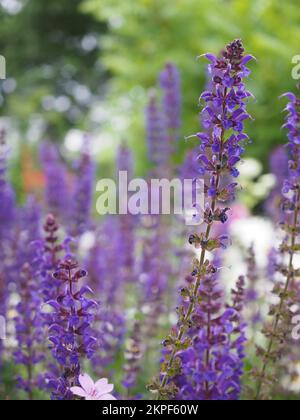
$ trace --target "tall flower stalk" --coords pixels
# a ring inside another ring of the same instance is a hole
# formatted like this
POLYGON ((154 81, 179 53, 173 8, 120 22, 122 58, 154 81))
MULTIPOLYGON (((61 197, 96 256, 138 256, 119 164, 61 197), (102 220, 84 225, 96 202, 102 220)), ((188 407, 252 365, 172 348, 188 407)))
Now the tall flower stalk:
MULTIPOLYGON (((117 228, 117 235, 119 267, 121 279, 125 282, 135 282, 135 261, 136 239, 136 222, 134 217, 130 214, 120 214, 116 220, 117 228)), ((133 157, 131 151, 127 145, 124 143, 119 147, 116 161, 117 171, 117 178, 120 172, 126 172, 129 181, 133 176, 133 157)), ((120 201, 123 197, 118 197, 120 201)))
POLYGON ((53 213, 60 221, 65 220, 69 217, 69 210, 68 206, 70 202, 69 198, 68 179, 68 175, 67 170, 61 159, 58 147, 49 141, 41 144, 40 151, 40 159, 45 178, 46 185, 45 186, 45 199, 49 212, 53 213))
POLYGON ((80 269, 78 263, 73 259, 68 257, 60 263, 59 268, 53 275, 55 279, 59 280, 61 284, 60 291, 56 299, 47 303, 53 308, 52 317, 52 323, 49 329, 50 334, 49 339, 52 344, 52 354, 54 358, 62 368, 62 373, 60 377, 53 379, 51 385, 53 389, 52 398, 60 400, 68 400, 74 398, 70 388, 78 385, 78 378, 81 371, 81 363, 84 358, 90 359, 94 353, 94 348, 96 341, 93 335, 91 325, 94 319, 93 308, 98 304, 86 296, 93 293, 88 286, 79 286, 80 281, 88 275, 85 270, 80 269))
POLYGON ((179 138, 181 125, 181 82, 179 70, 177 68, 173 63, 167 63, 165 67, 161 73, 159 79, 160 85, 163 95, 162 102, 164 115, 165 115, 170 145, 173 149, 179 138))
POLYGON ((170 168, 170 159, 171 149, 168 137, 166 122, 156 91, 152 91, 149 97, 149 101, 145 111, 146 121, 146 135, 148 147, 148 152, 149 160, 155 167, 154 171, 155 175, 160 176, 168 175, 170 168))
POLYGON ((201 142, 199 160, 199 165, 205 178, 206 203, 204 232, 190 236, 189 243, 200 249, 200 259, 195 259, 193 272, 194 280, 186 290, 182 291, 185 302, 178 309, 179 318, 177 325, 165 341, 164 344, 168 351, 161 367, 161 376, 150 385, 149 389, 157 394, 159 399, 175 398, 178 390, 172 379, 181 372, 180 353, 191 346, 191 340, 188 333, 194 322, 193 318, 201 301, 200 287, 204 278, 210 275, 211 266, 207 259, 209 252, 225 246, 226 237, 211 237, 212 226, 216 223, 225 223, 228 218, 226 214, 227 208, 219 207, 219 203, 227 202, 232 198, 238 183, 225 184, 229 175, 237 177, 239 173, 236 166, 243 151, 242 143, 249 138, 244 132, 244 121, 250 118, 246 110, 246 101, 251 95, 246 89, 242 80, 251 73, 245 65, 254 57, 244 54, 244 49, 240 40, 237 40, 227 46, 219 58, 211 54, 207 54, 206 58, 210 61, 209 72, 212 81, 210 90, 203 93, 200 99, 204 101, 205 105, 202 111, 202 126, 207 131, 196 134, 201 142))
POLYGON ((276 284, 273 292, 278 299, 277 304, 271 307, 270 314, 273 318, 272 325, 265 328, 264 333, 268 339, 268 343, 266 349, 259 348, 258 353, 263 359, 263 363, 260 371, 256 373, 258 380, 255 398, 258 400, 265 398, 265 389, 273 385, 274 377, 269 371, 272 365, 281 358, 284 346, 291 336, 293 311, 292 313, 292 307, 295 302, 294 286, 296 273, 295 262, 296 254, 300 251, 299 234, 300 194, 300 131, 299 127, 300 117, 300 101, 293 92, 283 95, 289 99, 289 103, 285 109, 288 113, 284 127, 288 130, 288 143, 291 159, 289 163, 289 171, 288 178, 285 180, 282 192, 283 196, 283 208, 285 219, 283 225, 285 236, 281 248, 281 253, 287 257, 287 265, 283 261, 279 268, 280 272, 284 277, 284 281, 276 284))
POLYGON ((91 228, 91 219, 93 199, 93 191, 95 179, 96 169, 95 163, 87 150, 83 150, 80 160, 77 165, 77 174, 75 187, 73 197, 73 204, 71 212, 71 220, 72 222, 71 231, 74 236, 79 236, 91 228))
POLYGON ((35 274, 29 263, 25 263, 23 267, 20 276, 20 301, 16 308, 17 315, 15 318, 16 337, 18 344, 18 348, 14 353, 14 359, 17 364, 23 365, 25 371, 24 375, 18 377, 18 386, 28 394, 29 401, 33 399, 33 391, 38 388, 39 382, 38 372, 36 367, 44 360, 44 355, 42 351, 42 347, 44 335, 43 330, 43 319, 40 310, 42 303, 35 274))

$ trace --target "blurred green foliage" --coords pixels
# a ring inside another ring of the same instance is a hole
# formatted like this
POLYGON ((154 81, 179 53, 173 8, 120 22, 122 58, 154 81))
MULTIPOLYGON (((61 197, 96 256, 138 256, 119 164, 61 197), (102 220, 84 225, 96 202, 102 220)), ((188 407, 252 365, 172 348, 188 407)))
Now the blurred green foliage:
POLYGON ((79 9, 80 0, 52 0, 47 2, 39 0, 18 0, 17 2, 0 4, 0 54, 6 57, 7 71, 7 80, 0 83, 0 101, 2 105, 1 114, 14 119, 23 137, 30 140, 28 132, 32 123, 40 121, 41 134, 56 139, 63 135, 71 126, 86 127, 86 114, 91 104, 102 92, 101 80, 105 80, 106 74, 100 63, 100 50, 98 44, 98 38, 106 29, 106 25, 94 19, 91 15, 83 14, 79 9))
MULTIPOLYGON (((285 141, 285 135, 280 129, 283 119, 281 112, 285 103, 277 98, 285 91, 295 89, 295 82, 291 76, 293 55, 300 55, 300 9, 296 0, 174 0, 52 0, 48 3, 37 0, 17 0, 23 6, 17 11, 10 11, 0 3, 0 53, 6 57, 8 80, 0 83, 0 100, 2 115, 10 117, 19 129, 20 138, 32 140, 33 132, 39 131, 38 139, 44 137, 61 140, 70 127, 100 132, 103 145, 102 159, 105 165, 112 162, 113 149, 120 140, 125 139, 132 145, 137 158, 138 173, 143 173, 147 166, 145 149, 144 118, 143 110, 147 99, 147 91, 157 83, 157 75, 167 61, 173 61, 180 69, 183 81, 183 111, 182 149, 186 147, 183 138, 199 129, 197 106, 197 98, 206 85, 206 63, 204 59, 195 59, 206 51, 218 53, 225 44, 238 37, 243 39, 247 51, 255 55, 258 61, 251 64, 252 72, 248 85, 257 99, 250 104, 250 109, 256 121, 250 123, 248 129, 253 141, 247 152, 266 164, 270 150, 276 145, 285 141)), ((183 153, 178 153, 178 160, 182 159, 183 153)))
POLYGON ((266 163, 269 152, 276 144, 283 142, 285 138, 280 129, 283 119, 281 112, 285 104, 277 98, 285 91, 295 89, 295 82, 292 78, 292 57, 300 53, 300 13, 299 2, 294 0, 192 0, 174 0, 170 1, 154 0, 86 0, 82 9, 108 25, 109 31, 102 39, 103 63, 113 76, 108 103, 113 104, 115 113, 128 118, 130 124, 127 130, 117 130, 115 126, 110 127, 114 134, 127 136, 135 145, 136 152, 140 158, 139 163, 140 168, 144 164, 142 156, 143 146, 143 109, 147 94, 146 89, 155 84, 157 74, 166 61, 174 61, 178 66, 183 77, 184 121, 183 137, 198 129, 197 98, 206 83, 205 62, 197 61, 196 57, 208 51, 216 53, 227 43, 238 37, 243 39, 246 49, 257 58, 257 64, 252 65, 252 74, 249 85, 257 100, 249 106, 256 121, 248 127, 254 144, 249 148, 250 154, 266 163))

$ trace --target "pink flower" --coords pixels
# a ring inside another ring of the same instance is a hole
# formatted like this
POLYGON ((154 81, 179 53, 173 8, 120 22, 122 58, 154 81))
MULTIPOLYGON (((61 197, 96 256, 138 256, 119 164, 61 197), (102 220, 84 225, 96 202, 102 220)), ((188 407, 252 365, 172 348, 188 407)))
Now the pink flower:
POLYGON ((114 388, 114 384, 108 384, 108 380, 105 378, 103 378, 94 383, 90 376, 87 374, 79 375, 79 382, 82 387, 73 387, 69 390, 75 395, 81 397, 86 399, 84 400, 117 400, 114 396, 110 394, 114 388))

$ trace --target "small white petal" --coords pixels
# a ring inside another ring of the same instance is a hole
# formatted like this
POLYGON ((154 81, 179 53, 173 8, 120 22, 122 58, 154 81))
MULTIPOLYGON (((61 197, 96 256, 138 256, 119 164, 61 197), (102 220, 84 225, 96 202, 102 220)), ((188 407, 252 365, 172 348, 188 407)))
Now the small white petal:
POLYGON ((116 400, 116 398, 110 394, 105 394, 107 395, 103 395, 98 399, 101 400, 116 400))
POLYGON ((81 397, 86 398, 87 394, 84 390, 85 389, 83 389, 79 387, 73 387, 71 388, 70 389, 70 390, 73 394, 81 397))
POLYGON ((97 390, 101 395, 108 394, 112 392, 114 388, 114 385, 112 384, 108 384, 101 387, 102 388, 97 388, 97 390))
POLYGON ((90 376, 87 374, 82 374, 80 375, 79 376, 79 382, 82 387, 86 392, 88 394, 90 394, 95 387, 94 383, 90 376))
POLYGON ((95 383, 95 389, 96 387, 98 391, 99 388, 99 391, 102 387, 107 385, 108 384, 108 380, 105 378, 103 378, 99 380, 95 383))

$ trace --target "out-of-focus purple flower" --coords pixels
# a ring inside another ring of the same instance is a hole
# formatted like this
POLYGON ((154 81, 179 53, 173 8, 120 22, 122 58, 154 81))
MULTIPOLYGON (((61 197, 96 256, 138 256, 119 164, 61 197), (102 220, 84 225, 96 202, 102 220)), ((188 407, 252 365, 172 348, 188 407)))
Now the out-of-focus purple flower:
POLYGON ((35 197, 32 196, 27 199, 26 205, 18 210, 18 227, 19 231, 18 246, 16 252, 16 262, 20 268, 26 263, 34 260, 36 252, 35 251, 34 242, 39 240, 41 237, 41 208, 35 197))
POLYGON ((125 344, 125 363, 123 368, 125 373, 123 378, 122 385, 126 388, 128 397, 131 397, 131 393, 137 386, 138 376, 141 370, 141 361, 143 354, 142 332, 141 328, 142 326, 140 321, 135 321, 133 327, 132 331, 130 335, 125 344))
POLYGON ((97 306, 96 302, 85 296, 92 294, 91 289, 87 286, 79 286, 80 281, 87 275, 86 271, 79 268, 77 261, 68 257, 61 262, 59 268, 53 275, 55 279, 60 281, 61 285, 60 292, 56 299, 46 302, 52 309, 52 321, 49 331, 49 339, 52 345, 52 354, 54 358, 61 367, 63 372, 60 377, 52 379, 50 385, 53 389, 52 398, 62 400, 74 398, 69 388, 78 385, 78 379, 81 368, 81 364, 84 358, 90 359, 93 355, 96 342, 97 341, 93 335, 91 325, 94 319, 93 310, 97 306))
POLYGON ((281 263, 277 267, 280 274, 280 280, 275 283, 273 292, 276 297, 277 303, 271 306, 269 315, 271 315, 273 320, 271 325, 266 325, 263 331, 268 341, 266 348, 258 348, 257 352, 259 357, 264 361, 259 371, 254 372, 257 379, 257 387, 255 393, 255 400, 266 399, 270 385, 270 377, 274 378, 274 361, 280 361, 292 334, 292 320, 294 313, 294 306, 299 307, 299 302, 297 294, 295 263, 296 255, 299 251, 299 219, 300 197, 300 129, 299 125, 300 117, 300 101, 294 93, 288 93, 283 96, 288 98, 289 102, 285 109, 287 112, 286 122, 284 126, 288 131, 288 148, 291 159, 288 166, 288 176, 284 182, 282 191, 283 199, 282 205, 283 215, 282 227, 285 233, 280 249, 283 258, 281 263))
POLYGON ((75 181, 75 187, 72 199, 71 220, 71 229, 72 235, 77 236, 82 234, 91 228, 91 216, 93 200, 93 195, 95 178, 96 168, 95 164, 88 152, 84 151, 76 169, 77 173, 75 181))
POLYGON ((68 185, 68 177, 67 170, 60 157, 58 147, 54 144, 50 142, 43 142, 40 147, 40 159, 45 177, 46 181, 45 195, 48 211, 52 213, 62 221, 68 220, 69 214, 69 210, 68 205, 70 201, 68 185))
POLYGON ((100 304, 95 314, 94 330, 99 342, 92 360, 95 372, 100 376, 105 374, 106 370, 113 361, 120 349, 124 341, 125 332, 124 297, 124 280, 119 274, 118 264, 116 267, 116 255, 118 255, 118 237, 117 226, 112 217, 106 219, 97 233, 96 241, 89 254, 86 264, 89 274, 90 283, 97 297, 99 295, 100 304))
POLYGON ((274 284, 276 279, 276 274, 278 273, 280 265, 282 264, 282 256, 280 252, 277 248, 273 247, 270 251, 268 257, 268 261, 266 269, 266 275, 269 280, 272 284, 274 284))
POLYGON ((15 194, 7 178, 7 164, 8 150, 3 141, 1 143, 1 138, 3 139, 4 134, 0 132, 0 200, 1 204, 0 209, 0 231, 1 239, 6 236, 8 231, 12 226, 15 220, 16 214, 16 203, 15 194))
POLYGON ((257 330, 257 325, 261 320, 261 312, 259 302, 260 297, 258 291, 258 284, 260 276, 256 261, 256 257, 255 252, 253 244, 248 250, 248 254, 246 259, 247 269, 247 285, 245 298, 247 305, 249 321, 250 326, 254 335, 257 330))
POLYGON ((118 150, 116 163, 117 171, 117 177, 120 171, 126 171, 128 176, 129 181, 132 178, 134 170, 133 165, 134 167, 134 163, 133 156, 132 152, 128 146, 124 141, 119 147, 118 150))
POLYGON ((166 173, 169 167, 171 149, 167 133, 166 122, 164 116, 157 98, 157 95, 153 92, 151 92, 149 99, 148 105, 146 109, 146 129, 149 159, 152 164, 155 165, 155 172, 166 173))
MULTIPOLYGON (((13 252, 13 236, 14 224, 16 221, 16 203, 15 194, 11 185, 7 178, 7 169, 8 149, 5 143, 5 136, 6 134, 4 129, 0 129, 0 315, 6 319, 7 307, 9 296, 9 290, 8 286, 11 280, 12 275, 14 272, 12 265, 16 265, 12 258, 13 252)), ((4 345, 3 340, 0 340, 0 366, 2 362, 2 353, 4 345)))
MULTIPOLYGON (((120 281, 133 282, 135 281, 135 259, 136 237, 136 218, 128 212, 125 214, 119 214, 115 222, 117 226, 116 230, 117 234, 116 243, 118 247, 117 251, 118 255, 118 262, 119 276, 121 276, 120 281)), ((120 172, 126 172, 129 183, 133 176, 133 157, 130 150, 126 144, 121 144, 118 151, 117 160, 117 175, 118 177, 120 172)), ((123 199, 123 197, 119 197, 119 201, 123 199)))
POLYGON ((177 398, 181 399, 212 400, 238 400, 241 390, 241 376, 243 372, 243 361, 245 357, 245 325, 242 320, 241 313, 244 306, 244 279, 240 278, 237 284, 237 288, 233 290, 233 305, 223 308, 223 294, 217 279, 217 270, 212 267, 212 273, 204 279, 199 291, 199 298, 201 302, 193 318, 196 335, 192 334, 193 344, 190 348, 181 352, 179 356, 182 362, 182 374, 176 379, 179 391, 177 398))
POLYGON ((181 127, 181 83, 179 70, 177 68, 173 63, 167 63, 164 69, 160 74, 159 80, 163 95, 162 104, 163 102, 163 109, 166 119, 166 123, 168 131, 169 131, 170 143, 171 144, 178 140, 179 136, 179 131, 181 127))
POLYGON ((289 159, 288 154, 286 148, 282 147, 277 147, 272 153, 270 159, 270 167, 272 174, 274 174, 276 181, 276 183, 269 196, 266 202, 265 207, 267 212, 275 223, 281 222, 283 217, 281 203, 282 197, 281 193, 283 184, 288 175, 288 165, 289 159))
POLYGON ((17 314, 14 320, 16 333, 16 337, 18 344, 18 348, 14 353, 14 362, 24 366, 24 375, 18 377, 18 386, 28 393, 29 400, 33 398, 33 393, 34 389, 38 388, 38 367, 40 363, 44 361, 44 355, 42 348, 44 336, 43 329, 43 319, 41 313, 41 307, 42 303, 39 292, 39 285, 36 277, 30 265, 27 262, 23 267, 20 275, 19 288, 20 301, 16 307, 17 314))
POLYGON ((146 315, 143 323, 143 327, 146 337, 153 337, 156 335, 160 317, 166 311, 165 302, 166 293, 168 290, 168 282, 169 278, 172 274, 170 264, 168 260, 168 252, 170 245, 165 234, 166 229, 161 218, 157 217, 151 217, 145 220, 144 225, 146 226, 145 233, 145 237, 142 243, 143 251, 140 270, 141 294, 141 310, 146 315))

